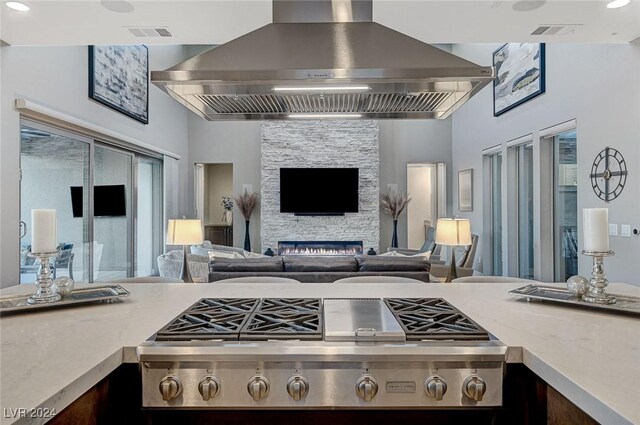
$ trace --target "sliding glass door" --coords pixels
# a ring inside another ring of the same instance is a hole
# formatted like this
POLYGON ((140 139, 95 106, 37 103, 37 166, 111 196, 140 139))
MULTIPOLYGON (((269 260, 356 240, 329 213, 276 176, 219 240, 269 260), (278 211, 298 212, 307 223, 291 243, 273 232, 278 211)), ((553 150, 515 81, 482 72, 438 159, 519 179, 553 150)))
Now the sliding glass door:
POLYGON ((134 159, 134 155, 114 148, 96 144, 94 155, 94 185, 93 190, 94 204, 93 219, 94 247, 94 281, 106 281, 133 276, 132 238, 133 216, 132 196, 133 190, 132 180, 134 159))
POLYGON ((26 234, 21 238, 20 254, 20 283, 31 283, 35 281, 38 266, 29 254, 31 250, 31 209, 55 209, 57 216, 57 242, 62 254, 55 264, 54 276, 69 276, 78 282, 89 282, 91 278, 89 271, 90 262, 88 245, 90 224, 89 217, 90 165, 90 140, 64 131, 56 131, 33 122, 25 122, 21 129, 21 153, 20 212, 21 220, 26 226, 26 234))
POLYGON ((35 281, 37 266, 29 254, 31 242, 31 210, 38 208, 55 209, 57 213, 58 243, 61 254, 55 265, 56 276, 70 275, 77 282, 104 281, 135 276, 158 275, 156 258, 163 252, 163 163, 160 159, 100 142, 52 127, 24 120, 21 127, 21 219, 27 227, 26 235, 21 239, 20 283, 26 283, 35 281))
POLYGON ((136 180, 137 184, 136 225, 136 253, 135 276, 158 275, 157 257, 162 254, 164 246, 162 237, 163 233, 163 203, 162 188, 163 182, 162 161, 148 157, 138 157, 137 162, 137 173, 136 180))
POLYGON ((527 144, 514 147, 516 151, 518 214, 517 213, 518 257, 518 277, 529 279, 534 279, 533 225, 533 144, 527 144))
POLYGON ((484 273, 495 275, 503 275, 503 249, 502 238, 503 234, 502 229, 503 224, 502 205, 502 153, 487 154, 484 157, 484 173, 486 183, 484 200, 485 204, 485 228, 488 228, 488 244, 485 245, 485 249, 488 250, 485 268, 490 268, 484 273))
POLYGON ((577 206, 577 137, 575 129, 553 136, 554 156, 554 258, 554 277, 556 282, 564 282, 570 277, 577 274, 578 255, 577 206))

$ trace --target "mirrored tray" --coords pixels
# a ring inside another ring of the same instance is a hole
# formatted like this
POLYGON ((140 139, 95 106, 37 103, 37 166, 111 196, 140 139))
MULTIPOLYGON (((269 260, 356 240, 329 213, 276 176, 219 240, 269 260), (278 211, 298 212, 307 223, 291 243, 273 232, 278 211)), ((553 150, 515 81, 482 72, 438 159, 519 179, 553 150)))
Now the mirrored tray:
POLYGON ((553 286, 531 284, 508 292, 518 297, 524 298, 528 301, 536 300, 556 302, 575 306, 583 308, 588 308, 629 314, 640 315, 640 298, 636 297, 614 294, 609 294, 616 297, 617 300, 615 304, 597 304, 584 301, 571 294, 567 289, 553 286))
POLYGON ((75 289, 67 296, 56 302, 48 304, 28 304, 27 300, 30 294, 14 295, 10 296, 0 297, 0 314, 15 313, 67 307, 72 306, 89 303, 106 302, 113 302, 131 294, 121 286, 116 284, 109 285, 89 286, 75 289))

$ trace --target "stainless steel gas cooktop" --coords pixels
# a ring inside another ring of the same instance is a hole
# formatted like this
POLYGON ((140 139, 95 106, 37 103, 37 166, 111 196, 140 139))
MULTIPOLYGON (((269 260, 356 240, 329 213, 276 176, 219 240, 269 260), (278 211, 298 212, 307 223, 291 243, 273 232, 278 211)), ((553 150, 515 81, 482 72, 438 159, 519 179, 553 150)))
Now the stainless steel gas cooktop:
POLYGON ((204 298, 190 307, 137 349, 143 376, 143 405, 147 407, 242 408, 461 408, 501 405, 506 347, 491 337, 489 333, 451 304, 440 298, 379 298, 338 299, 264 298, 222 299, 204 298))

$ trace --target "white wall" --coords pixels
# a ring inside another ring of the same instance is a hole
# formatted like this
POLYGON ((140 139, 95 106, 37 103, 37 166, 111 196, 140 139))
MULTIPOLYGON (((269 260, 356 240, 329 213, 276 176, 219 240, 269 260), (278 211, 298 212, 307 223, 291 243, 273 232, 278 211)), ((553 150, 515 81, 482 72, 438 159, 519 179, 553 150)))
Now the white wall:
MULTIPOLYGON (((456 199, 454 199, 454 213, 472 219, 472 230, 487 239, 487 233, 483 230, 482 214, 483 208, 482 191, 483 183, 481 150, 532 133, 536 144, 540 130, 571 119, 577 119, 579 239, 582 234, 581 209, 588 207, 609 207, 610 223, 631 224, 632 228, 640 228, 640 210, 637 205, 640 194, 640 127, 640 44, 630 44, 546 44, 546 93, 498 117, 493 117, 491 87, 486 87, 453 115, 453 175, 465 168, 474 168, 474 211, 470 213, 459 213, 456 199), (591 189, 589 176, 591 164, 597 153, 608 145, 621 151, 628 163, 629 173, 626 187, 619 198, 608 204, 598 199, 591 189)), ((623 238, 611 236, 611 248, 617 255, 604 260, 610 281, 624 281, 640 285, 640 263, 637 259, 640 252, 640 237, 623 238)), ((488 44, 463 44, 453 46, 453 53, 481 65, 491 65, 493 51, 500 45, 488 44)), ((579 269, 580 275, 590 275, 590 259, 580 255, 579 269)), ((453 193, 457 193, 457 178, 453 178, 453 193)), ((540 178, 539 163, 533 178, 540 178)), ((553 266, 542 264, 544 270, 553 266)), ((582 239, 578 247, 582 250, 582 239)))
MULTIPOLYGON (((189 187, 194 188, 194 163, 233 163, 233 194, 240 194, 243 190, 243 185, 252 184, 254 192, 261 193, 260 180, 261 165, 260 158, 260 121, 208 122, 193 114, 189 113, 189 187)), ((234 213, 233 230, 234 246, 243 247, 245 228, 244 220, 238 208, 234 204, 234 213)), ((250 233, 253 249, 256 253, 260 248, 260 204, 252 216, 250 233)), ((188 193, 189 199, 189 207, 194 209, 194 192, 191 188, 188 193)))
MULTIPOLYGON (((396 184, 399 193, 407 191, 407 163, 436 162, 447 163, 447 181, 451 182, 451 162, 452 158, 451 143, 451 118, 444 120, 380 120, 380 192, 386 191, 388 184, 396 184)), ((381 250, 385 251, 391 245, 392 229, 392 218, 381 212, 380 242, 381 250)), ((399 217, 399 247, 407 247, 407 217, 405 213, 399 217)), ((447 184, 447 211, 451 213, 451 185, 447 184)))
MULTIPOLYGON (((2 219, 0 223, 0 287, 17 284, 19 268, 19 169, 20 149, 19 114, 14 108, 14 99, 25 98, 59 111, 175 153, 187 158, 187 110, 154 86, 150 84, 149 103, 150 124, 144 125, 89 99, 88 94, 88 51, 86 46, 58 47, 25 47, 3 46, 0 48, 1 66, 0 121, 2 122, 0 152, 0 179, 1 197, 0 212, 2 219)), ((183 47, 178 46, 150 46, 150 69, 164 69, 184 59, 183 47)), ((186 203, 187 161, 183 159, 180 166, 179 180, 180 206, 180 214, 187 214, 193 209, 186 203)))

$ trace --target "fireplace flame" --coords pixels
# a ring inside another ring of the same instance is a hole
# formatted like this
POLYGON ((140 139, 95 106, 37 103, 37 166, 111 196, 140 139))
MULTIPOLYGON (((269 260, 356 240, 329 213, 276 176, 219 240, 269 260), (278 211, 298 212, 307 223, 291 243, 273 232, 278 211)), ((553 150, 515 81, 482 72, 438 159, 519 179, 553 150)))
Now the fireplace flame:
POLYGON ((356 255, 361 254, 361 250, 354 248, 335 249, 325 248, 312 248, 306 247, 304 248, 281 248, 279 251, 279 255, 356 255))

